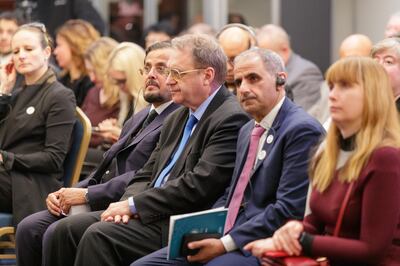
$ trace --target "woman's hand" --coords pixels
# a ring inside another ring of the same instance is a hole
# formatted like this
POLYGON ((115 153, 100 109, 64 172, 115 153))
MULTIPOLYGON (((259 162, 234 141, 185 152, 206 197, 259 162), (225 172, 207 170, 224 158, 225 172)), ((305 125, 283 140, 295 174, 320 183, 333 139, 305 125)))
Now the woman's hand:
POLYGON ((16 70, 15 70, 13 62, 8 63, 8 64, 0 66, 0 93, 4 94, 8 94, 11 93, 16 81, 16 70))
POLYGON ((272 238, 265 238, 267 239, 262 239, 251 242, 247 244, 244 248, 246 250, 252 253, 252 255, 257 257, 261 258, 265 252, 270 251, 277 251, 272 238))
POLYGON ((302 222, 296 221, 290 221, 276 231, 275 232, 272 238, 276 250, 283 250, 290 255, 300 255, 302 248, 298 240, 301 234, 304 230, 302 222))
POLYGON ((103 137, 104 139, 113 143, 117 141, 121 133, 121 129, 117 124, 117 120, 113 118, 109 119, 107 119, 98 124, 98 129, 97 133, 103 137))

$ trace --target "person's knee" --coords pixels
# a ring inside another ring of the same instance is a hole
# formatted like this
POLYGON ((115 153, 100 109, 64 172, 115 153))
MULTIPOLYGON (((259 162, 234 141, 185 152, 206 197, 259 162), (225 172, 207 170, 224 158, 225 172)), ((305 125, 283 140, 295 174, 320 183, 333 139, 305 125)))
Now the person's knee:
POLYGON ((47 227, 43 221, 43 216, 47 215, 46 214, 45 212, 39 212, 28 216, 25 218, 18 224, 16 232, 16 237, 17 243, 21 243, 25 241, 33 242, 36 238, 41 238, 43 234, 47 227))
POLYGON ((36 219, 34 219, 31 217, 32 215, 23 219, 18 225, 16 232, 16 239, 17 243, 20 243, 25 242, 26 239, 30 239, 33 238, 31 232, 33 228, 37 228, 35 226, 36 219))
POLYGON ((100 234, 105 235, 107 235, 107 232, 111 232, 112 231, 111 228, 113 225, 113 223, 107 222, 98 222, 94 223, 87 228, 82 237, 83 242, 85 240, 97 238, 100 234))

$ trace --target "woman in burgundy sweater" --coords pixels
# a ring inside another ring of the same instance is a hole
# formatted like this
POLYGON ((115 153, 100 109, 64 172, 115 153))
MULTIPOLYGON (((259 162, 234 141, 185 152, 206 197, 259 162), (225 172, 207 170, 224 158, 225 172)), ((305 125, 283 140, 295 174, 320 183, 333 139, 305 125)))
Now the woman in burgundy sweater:
POLYGON ((310 203, 311 214, 307 215, 303 222, 291 221, 276 231, 273 237, 253 242, 244 247, 260 258, 265 251, 283 250, 292 255, 304 255, 316 257, 327 257, 332 265, 400 265, 400 128, 390 84, 385 70, 371 58, 352 57, 339 60, 328 69, 326 78, 330 88, 329 98, 332 121, 326 139, 314 157, 310 169, 312 188, 310 203), (333 234, 339 211, 348 187, 354 181, 349 202, 344 213, 343 222, 337 238, 333 234))

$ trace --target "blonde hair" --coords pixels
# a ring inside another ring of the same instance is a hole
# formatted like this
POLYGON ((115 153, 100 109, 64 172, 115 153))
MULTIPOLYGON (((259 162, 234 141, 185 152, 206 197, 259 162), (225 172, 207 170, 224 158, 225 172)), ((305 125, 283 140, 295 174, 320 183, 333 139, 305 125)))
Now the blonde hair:
POLYGON ((109 57, 108 66, 108 70, 120 71, 125 73, 127 80, 127 86, 130 93, 129 98, 133 99, 132 103, 127 98, 125 93, 120 91, 121 99, 121 104, 120 113, 118 121, 120 123, 125 119, 129 109, 129 105, 133 103, 134 113, 138 112, 148 105, 143 96, 142 90, 144 86, 144 81, 143 77, 139 72, 144 66, 145 51, 139 46, 133 43, 123 42, 118 45, 112 52, 109 57))
POLYGON ((117 104, 119 100, 119 89, 111 84, 107 75, 107 62, 109 55, 112 51, 118 44, 118 42, 111 38, 107 37, 102 37, 88 47, 84 55, 84 59, 90 62, 93 67, 95 75, 98 77, 102 77, 103 81, 103 91, 106 99, 103 105, 107 108, 110 108, 117 104))
MULTIPOLYGON (((355 139, 355 149, 347 162, 339 172, 339 180, 343 182, 350 182, 357 179, 362 169, 368 161, 373 151, 378 147, 387 146, 400 147, 400 127, 394 99, 389 79, 387 74, 383 67, 373 59, 364 57, 348 57, 340 60, 333 64, 328 70, 326 74, 326 81, 331 86, 335 83, 342 83, 350 85, 357 84, 361 86, 364 91, 363 108, 361 127, 357 133, 355 139)), ((333 122, 329 129, 325 142, 325 147, 315 155, 312 161, 310 169, 310 175, 312 179, 312 184, 318 191, 322 192, 329 186, 333 179, 340 149, 339 142, 341 136, 339 130, 333 122)))
MULTIPOLYGON (((84 63, 84 54, 89 45, 100 38, 100 34, 90 23, 80 19, 76 19, 74 20, 69 20, 60 27, 57 31, 57 36, 64 38, 67 42, 71 51, 72 60, 75 65, 80 72, 82 76, 87 74, 87 72, 84 63)), ((69 73, 65 70, 60 74, 63 76, 69 73)))

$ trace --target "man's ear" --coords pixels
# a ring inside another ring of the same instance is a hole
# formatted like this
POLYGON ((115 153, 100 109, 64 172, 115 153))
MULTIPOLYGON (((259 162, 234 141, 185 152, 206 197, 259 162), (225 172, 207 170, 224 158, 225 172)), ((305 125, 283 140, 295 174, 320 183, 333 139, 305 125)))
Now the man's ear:
POLYGON ((213 81, 215 77, 215 70, 211 67, 207 67, 204 71, 205 76, 204 80, 204 84, 205 86, 209 86, 213 81))

